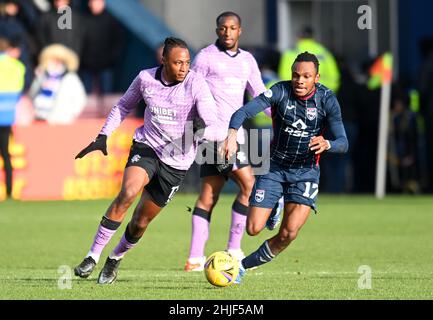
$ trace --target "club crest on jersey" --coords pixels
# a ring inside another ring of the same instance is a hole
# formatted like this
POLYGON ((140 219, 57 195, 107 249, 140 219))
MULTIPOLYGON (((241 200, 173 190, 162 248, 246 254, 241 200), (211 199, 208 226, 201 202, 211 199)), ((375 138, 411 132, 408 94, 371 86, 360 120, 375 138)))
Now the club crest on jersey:
POLYGON ((139 161, 141 157, 141 156, 137 154, 135 155, 131 158, 131 163, 135 163, 139 161))
POLYGON ((308 108, 305 110, 307 110, 306 114, 307 118, 311 121, 315 119, 317 115, 317 109, 315 108, 308 108))
POLYGON ((264 200, 265 194, 265 190, 259 189, 257 191, 256 189, 255 198, 256 202, 262 202, 264 200))
POLYGON ((147 97, 151 96, 153 93, 153 89, 149 88, 145 88, 144 91, 144 95, 147 97))

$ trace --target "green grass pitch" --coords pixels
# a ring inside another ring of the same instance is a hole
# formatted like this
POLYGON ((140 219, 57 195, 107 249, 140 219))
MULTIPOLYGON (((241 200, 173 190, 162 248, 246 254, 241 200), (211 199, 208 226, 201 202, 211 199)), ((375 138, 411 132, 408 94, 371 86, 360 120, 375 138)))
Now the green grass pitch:
MULTIPOLYGON (((127 254, 121 265, 118 280, 111 286, 96 285, 96 278, 107 255, 114 247, 124 231, 125 222, 104 251, 99 265, 89 279, 79 279, 72 275, 72 281, 67 280, 72 268, 81 261, 88 250, 99 222, 110 201, 30 202, 9 201, 0 203, 0 299, 217 299, 237 300, 246 299, 433 299, 433 197, 419 197, 390 196, 381 201, 365 196, 319 196, 319 214, 312 214, 295 242, 272 262, 248 272, 241 285, 217 288, 208 284, 202 273, 185 273, 183 269, 189 246, 191 225, 190 214, 185 208, 193 206, 197 195, 178 194, 162 213, 154 220, 136 248, 127 254), (362 266, 371 268, 371 289, 365 279, 368 274, 362 266)), ((215 209, 206 254, 225 249, 228 237, 230 210, 234 195, 223 195, 215 209)), ((244 236, 243 249, 249 254, 274 233, 266 230, 256 237, 244 236)), ((126 219, 131 217, 131 209, 126 219)))

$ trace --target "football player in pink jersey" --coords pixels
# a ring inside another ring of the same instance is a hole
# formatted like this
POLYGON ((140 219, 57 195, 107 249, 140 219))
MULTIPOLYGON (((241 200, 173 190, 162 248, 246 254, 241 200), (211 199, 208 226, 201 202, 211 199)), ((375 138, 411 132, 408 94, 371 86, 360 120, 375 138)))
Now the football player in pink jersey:
POLYGON ((122 121, 135 107, 142 98, 145 102, 144 124, 135 131, 132 145, 124 173, 121 190, 103 216, 90 249, 84 259, 74 270, 76 276, 86 278, 91 274, 99 260, 102 252, 122 222, 130 206, 142 190, 140 199, 119 243, 109 255, 98 277, 98 284, 111 284, 117 277, 119 265, 125 253, 136 245, 150 223, 173 197, 183 180, 188 169, 194 161, 197 151, 197 146, 200 139, 193 134, 194 122, 205 123, 204 139, 215 129, 216 105, 205 79, 199 74, 190 69, 190 53, 184 40, 169 37, 164 41, 163 64, 154 68, 142 70, 119 101, 112 109, 98 137, 78 154, 75 158, 81 158, 91 151, 100 150, 107 156, 106 138, 120 125, 122 121))
MULTIPOLYGON (((240 16, 233 12, 224 12, 216 18, 216 33, 218 37, 216 42, 202 49, 197 55, 191 68, 205 77, 217 105, 218 115, 218 124, 220 128, 227 128, 232 114, 243 106, 245 90, 254 98, 266 90, 256 61, 250 53, 239 48, 238 44, 242 29, 240 16)), ((245 141, 243 130, 239 130, 238 141, 240 145, 233 165, 213 163, 205 163, 201 165, 200 174, 202 181, 201 191, 192 213, 192 235, 189 256, 184 268, 185 271, 199 271, 203 270, 205 259, 205 244, 209 237, 209 228, 212 212, 218 200, 219 195, 228 178, 232 179, 240 188, 232 207, 230 232, 227 246, 227 250, 240 261, 244 256, 241 246, 241 242, 245 229, 250 194, 255 180, 252 168, 248 162, 248 155, 243 145, 245 141)), ((218 142, 225 139, 225 133, 221 130, 220 135, 206 152, 216 152, 218 142)), ((272 217, 277 217, 275 209, 272 217)), ((275 224, 269 228, 275 228, 275 224)))

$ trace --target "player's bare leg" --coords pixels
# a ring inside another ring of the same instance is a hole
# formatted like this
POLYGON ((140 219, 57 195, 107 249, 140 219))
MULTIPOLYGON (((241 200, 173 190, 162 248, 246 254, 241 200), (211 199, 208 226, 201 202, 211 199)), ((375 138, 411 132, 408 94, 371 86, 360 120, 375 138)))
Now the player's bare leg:
POLYGON ((196 207, 204 210, 211 213, 218 200, 221 191, 226 181, 223 176, 209 176, 202 179, 202 186, 200 194, 196 202, 196 207))
POLYGON ((249 204, 249 199, 255 180, 254 174, 251 166, 246 166, 234 171, 229 174, 229 177, 233 179, 236 183, 239 186, 240 190, 237 196, 237 200, 243 205, 248 206, 249 204))
MULTIPOLYGON (((311 209, 309 206, 295 203, 286 203, 285 206, 283 220, 277 235, 268 240, 268 242, 273 254, 277 254, 284 250, 291 242, 295 240, 299 231, 306 221, 309 215, 311 209)), ((248 218, 247 225, 247 233, 251 236, 257 235, 261 232, 272 209, 255 207, 251 207, 248 218)))
POLYGON ((278 234, 268 240, 270 250, 271 250, 274 255, 278 254, 290 245, 296 238, 300 230, 307 220, 311 209, 310 206, 305 205, 301 204, 291 203, 286 203, 285 205, 283 221, 282 222, 278 234))
POLYGON ((195 207, 192 213, 192 232, 189 256, 184 268, 185 271, 202 271, 205 261, 204 248, 209 236, 209 225, 212 211, 218 200, 221 191, 225 183, 225 178, 222 176, 209 176, 203 178, 201 192, 196 202, 195 207))
POLYGON ((251 166, 246 166, 230 173, 229 177, 234 180, 239 187, 239 192, 232 206, 231 219, 231 224, 229 237, 227 246, 227 250, 240 261, 244 258, 244 254, 241 248, 241 243, 245 230, 248 211, 249 199, 252 189, 254 185, 255 179, 251 166))
POLYGON ((131 166, 126 168, 124 173, 121 190, 118 195, 111 204, 107 210, 105 215, 108 219, 119 222, 122 222, 127 212, 127 211, 134 201, 139 193, 142 191, 143 187, 149 183, 149 178, 146 171, 142 168, 137 166, 131 166))
POLYGON ((149 181, 148 175, 143 168, 135 166, 130 166, 125 169, 123 179, 121 190, 106 212, 102 219, 97 231, 90 249, 88 253, 84 259, 74 270, 75 275, 86 279, 92 272, 98 262, 103 249, 108 243, 122 222, 126 214, 128 209, 142 189, 149 181))
POLYGON ((264 208, 252 206, 249 209, 248 217, 247 222, 246 231, 250 236, 254 236, 259 234, 263 229, 269 217, 272 210, 271 208, 264 208))
POLYGON ((112 251, 107 259, 103 268, 100 273, 98 280, 98 284, 111 284, 116 280, 121 259, 122 259, 126 252, 135 247, 147 228, 151 221, 160 213, 162 209, 160 206, 156 205, 152 198, 146 190, 143 190, 140 200, 134 211, 131 221, 129 222, 123 235, 120 241, 113 251, 112 251))
POLYGON ((162 208, 156 204, 150 195, 146 190, 143 190, 140 200, 135 209, 131 220, 128 225, 128 229, 132 237, 137 238, 141 238, 151 221, 161 212, 162 208))
MULTIPOLYGON (((283 220, 277 235, 267 240, 254 252, 242 260, 239 271, 239 275, 235 282, 236 283, 240 283, 246 269, 253 268, 268 262, 272 261, 275 256, 284 250, 289 244, 295 240, 300 230, 305 223, 309 215, 311 209, 309 206, 292 203, 286 203, 285 207, 283 220)), ((258 234, 262 229, 272 209, 253 207, 251 208, 247 230, 248 234, 253 236, 258 234)))

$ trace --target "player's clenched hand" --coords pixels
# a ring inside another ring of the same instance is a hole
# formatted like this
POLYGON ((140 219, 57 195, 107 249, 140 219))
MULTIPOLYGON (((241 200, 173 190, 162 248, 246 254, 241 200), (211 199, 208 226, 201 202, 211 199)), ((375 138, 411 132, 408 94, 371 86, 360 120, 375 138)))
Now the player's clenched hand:
POLYGON ((85 148, 78 153, 75 158, 76 159, 84 157, 87 153, 94 151, 99 150, 106 156, 108 154, 107 151, 107 143, 106 145, 107 136, 105 135, 99 134, 96 139, 92 142, 85 148))
POLYGON ((238 146, 237 145, 237 130, 233 129, 229 129, 227 138, 225 140, 221 145, 219 149, 220 156, 223 158, 225 157, 227 160, 231 158, 232 158, 232 156, 236 154, 238 146))
POLYGON ((323 136, 315 136, 310 139, 309 148, 311 149, 309 150, 316 151, 315 154, 319 154, 325 151, 330 149, 331 146, 329 141, 324 139, 323 136))

